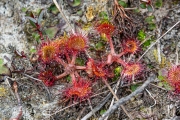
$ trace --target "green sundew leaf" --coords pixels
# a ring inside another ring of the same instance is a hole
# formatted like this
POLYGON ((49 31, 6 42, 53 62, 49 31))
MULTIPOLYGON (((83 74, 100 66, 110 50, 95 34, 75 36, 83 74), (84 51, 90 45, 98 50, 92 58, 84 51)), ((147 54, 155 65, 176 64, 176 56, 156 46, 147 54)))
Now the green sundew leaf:
POLYGON ((54 14, 55 14, 55 15, 59 13, 59 11, 55 5, 56 4, 52 4, 48 9, 50 11, 54 14))
POLYGON ((142 41, 145 40, 146 36, 146 32, 145 34, 144 30, 140 30, 138 33, 138 40, 142 41))
POLYGON ((115 81, 119 79, 119 77, 118 76, 114 76, 113 79, 113 81, 115 81))
POLYGON ((142 84, 133 84, 135 85, 131 85, 130 88, 132 91, 133 92, 142 84))
POLYGON ((20 10, 25 13, 27 10, 28 9, 24 7, 20 10))
POLYGON ((121 70, 122 72, 122 67, 119 66, 115 68, 114 71, 115 76, 120 76, 121 70))
POLYGON ((149 12, 152 12, 153 10, 152 6, 150 5, 148 5, 147 8, 149 12))
POLYGON ((74 0, 74 3, 71 5, 74 7, 76 7, 80 5, 81 4, 81 0, 74 0))
POLYGON ((108 14, 105 12, 103 11, 99 13, 99 17, 100 17, 105 20, 106 20, 110 19, 108 18, 108 14))
POLYGON ((145 20, 145 22, 151 24, 149 23, 154 23, 154 21, 155 17, 153 16, 148 16, 145 20))
POLYGON ((108 40, 105 34, 101 34, 101 40, 102 40, 107 42, 108 40))
POLYGON ((162 7, 163 2, 161 1, 163 0, 156 0, 155 7, 158 8, 162 7))
POLYGON ((84 60, 80 58, 76 58, 76 64, 82 66, 86 65, 85 64, 85 60, 84 60))
POLYGON ((173 89, 170 85, 166 80, 166 77, 161 75, 159 75, 158 78, 161 82, 158 83, 158 86, 163 87, 167 90, 172 90, 173 89))
POLYGON ((142 3, 141 5, 140 3, 140 6, 142 9, 146 9, 146 3, 142 3))
POLYGON ((133 10, 135 13, 139 13, 141 11, 139 9, 135 9, 133 10))
POLYGON ((41 40, 40 39, 40 35, 37 33, 32 33, 33 40, 34 39, 37 41, 41 40))
POLYGON ((67 82, 71 82, 71 76, 69 74, 66 78, 67 82))
POLYGON ((45 32, 50 39, 54 38, 58 30, 58 28, 56 27, 51 27, 47 29, 46 28, 45 32))
POLYGON ((150 30, 154 30, 156 28, 156 24, 154 23, 152 23, 148 25, 148 29, 150 30))
POLYGON ((38 16, 41 12, 42 10, 42 9, 37 9, 35 13, 37 13, 38 16))
POLYGON ((3 59, 0 59, 0 75, 3 75, 1 74, 5 75, 9 75, 10 72, 9 69, 5 66, 4 65, 3 59))
POLYGON ((158 75, 161 76, 162 76, 162 70, 161 68, 158 72, 158 75))
POLYGON ((161 82, 162 81, 166 78, 164 76, 160 75, 159 74, 158 78, 161 82))
POLYGON ((150 38, 149 40, 148 40, 143 43, 143 47, 146 48, 149 46, 150 46, 151 42, 150 38))
POLYGON ((78 10, 80 11, 77 11, 77 15, 82 16, 83 15, 83 11, 82 10, 78 10))
POLYGON ((103 42, 99 42, 95 44, 95 49, 99 51, 104 49, 104 43, 103 42))
POLYGON ((173 89, 167 82, 163 82, 163 84, 164 88, 168 90, 172 90, 173 89))
POLYGON ((163 87, 163 83, 161 82, 160 81, 157 85, 161 87, 163 87))
POLYGON ((113 81, 119 80, 118 79, 122 70, 122 67, 119 66, 115 68, 114 71, 114 75, 116 76, 113 77, 113 81))
POLYGON ((119 4, 125 8, 127 7, 127 6, 126 2, 119 0, 121 1, 118 1, 119 4))
POLYGON ((100 111, 100 115, 103 115, 106 111, 107 110, 103 109, 100 111))
POLYGON ((36 53, 38 51, 34 48, 31 48, 30 51, 31 54, 36 53))

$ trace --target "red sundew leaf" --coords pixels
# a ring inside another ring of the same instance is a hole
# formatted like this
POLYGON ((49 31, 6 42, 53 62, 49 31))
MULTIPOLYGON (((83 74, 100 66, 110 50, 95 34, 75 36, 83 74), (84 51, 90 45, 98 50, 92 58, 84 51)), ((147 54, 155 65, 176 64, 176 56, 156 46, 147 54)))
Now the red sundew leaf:
POLYGON ((179 94, 180 92, 180 71, 179 73, 180 69, 180 65, 173 65, 168 71, 168 75, 167 80, 168 84, 171 84, 169 85, 173 87, 175 92, 179 94))
POLYGON ((64 90, 64 96, 69 99, 75 98, 73 99, 75 100, 81 100, 89 98, 92 92, 91 89, 91 82, 87 80, 80 78, 79 77, 76 81, 75 79, 72 85, 72 86, 69 87, 64 90))
POLYGON ((83 34, 75 33, 76 34, 71 34, 69 38, 68 39, 67 44, 67 48, 71 51, 79 51, 77 52, 84 51, 87 47, 87 42, 88 38, 84 35, 83 34))
POLYGON ((139 41, 138 41, 135 39, 129 38, 131 39, 125 40, 124 40, 122 45, 124 52, 133 54, 139 51, 140 50, 140 46, 139 41))
POLYGON ((41 81, 42 79, 42 81, 45 85, 49 87, 53 86, 56 80, 56 78, 53 74, 52 71, 48 70, 50 71, 41 72, 38 77, 41 81))
POLYGON ((100 34, 104 34, 108 36, 109 36, 114 32, 115 28, 116 27, 111 24, 107 22, 102 23, 98 24, 95 28, 100 34))
POLYGON ((40 46, 38 51, 39 59, 46 63, 47 62, 49 62, 55 60, 58 50, 57 52, 58 48, 58 46, 57 45, 52 43, 51 41, 46 41, 48 42, 42 42, 40 46))
POLYGON ((130 80, 132 80, 133 76, 135 77, 141 74, 143 69, 145 69, 142 67, 144 66, 139 63, 130 63, 128 64, 127 65, 124 69, 123 68, 122 75, 130 80))
POLYGON ((105 77, 107 74, 108 73, 104 70, 103 65, 104 64, 99 63, 95 63, 93 59, 89 59, 87 63, 87 67, 86 72, 88 73, 89 77, 93 77, 93 75, 97 76, 98 77, 105 77))

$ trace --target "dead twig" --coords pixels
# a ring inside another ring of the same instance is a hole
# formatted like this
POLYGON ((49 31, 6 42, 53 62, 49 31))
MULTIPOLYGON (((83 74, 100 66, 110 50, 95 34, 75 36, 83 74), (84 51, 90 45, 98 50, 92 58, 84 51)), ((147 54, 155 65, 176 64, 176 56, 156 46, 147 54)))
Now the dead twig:
POLYGON ((99 118, 99 120, 103 120, 108 116, 114 112, 119 106, 126 102, 139 93, 143 91, 145 87, 147 87, 149 83, 153 81, 155 79, 155 75, 151 74, 147 81, 145 82, 144 83, 144 84, 129 95, 125 97, 122 98, 115 103, 117 104, 115 104, 103 114, 101 118, 99 118))
MULTIPOLYGON (((91 117, 94 113, 101 109, 104 105, 111 97, 112 94, 109 93, 100 103, 102 104, 97 105, 93 110, 84 116, 81 120, 86 120, 91 117)), ((118 86, 118 82, 115 87, 117 89, 118 89, 117 86, 118 86)), ((119 79, 119 81, 120 81, 120 80, 119 79)))
MULTIPOLYGON (((114 91, 116 95, 117 93, 121 79, 121 77, 116 84, 115 90, 114 91)), ((109 108, 113 106, 115 100, 113 96, 110 106, 109 107, 109 108)), ((108 115, 104 120, 108 120, 108 116, 109 117, 108 115)))
MULTIPOLYGON (((157 43, 157 47, 158 59, 158 63, 161 64, 161 45, 159 40, 157 43)), ((162 25, 160 21, 160 25, 158 29, 157 30, 157 37, 159 38, 161 35, 161 27, 162 25)))
POLYGON ((22 74, 27 77, 37 81, 42 82, 41 80, 33 77, 27 74, 23 73, 22 74))
POLYGON ((155 99, 149 91, 150 90, 145 89, 146 91, 149 95, 154 101, 154 104, 150 106, 151 108, 155 106, 156 104, 156 100, 155 99))
POLYGON ((10 90, 11 96, 12 94, 15 98, 16 97, 12 89, 11 90, 11 85, 9 81, 10 78, 10 80, 12 79, 8 76, 4 76, 4 79, 7 84, 8 84, 8 89, 10 90))
MULTIPOLYGON (((79 102, 76 102, 73 104, 63 108, 58 111, 54 112, 55 113, 50 114, 50 116, 54 115, 58 113, 71 107, 75 105, 79 104, 79 102)), ((106 91, 105 91, 101 93, 96 94, 90 97, 92 98, 105 93, 109 91, 110 90, 106 91)), ((81 101, 83 101, 87 100, 85 99, 83 100, 81 101)), ((95 112, 93 108, 94 114, 96 111, 95 112)), ((110 95, 110 97, 111 97, 111 96, 110 95)), ((104 102, 104 104, 105 104, 105 103, 104 102)), ((91 110, 91 112, 92 112, 92 111, 91 110)), ((93 114, 92 113, 92 115, 93 115, 93 114)))
POLYGON ((93 113, 94 117, 96 117, 95 112, 93 110, 92 103, 91 105, 90 99, 87 99, 88 102, 91 110, 93 113))
POLYGON ((75 103, 63 108, 64 109, 60 109, 60 110, 55 112, 51 114, 49 114, 50 116, 48 117, 50 117, 58 113, 71 107, 75 105, 79 104, 79 102, 75 102, 75 103))
POLYGON ((54 3, 58 9, 60 13, 66 22, 73 32, 74 32, 74 30, 70 23, 64 14, 61 8, 58 4, 56 0, 53 0, 54 3))
POLYGON ((42 80, 35 78, 27 74, 23 73, 22 72, 23 75, 34 80, 41 82, 44 87, 46 90, 48 94, 48 99, 51 100, 52 96, 51 98, 51 94, 49 90, 44 84, 42 81, 42 80))
POLYGON ((80 120, 81 115, 82 115, 86 108, 85 106, 80 112, 76 120, 80 120))
POLYGON ((110 92, 100 103, 100 104, 96 106, 93 110, 93 111, 90 112, 81 119, 82 120, 86 120, 91 117, 94 113, 95 112, 99 111, 110 98, 111 98, 112 94, 110 92))
POLYGON ((164 88, 156 85, 152 83, 149 84, 160 89, 164 90, 165 91, 169 91, 164 88))
MULTIPOLYGON (((118 101, 119 99, 116 94, 112 89, 111 87, 106 80, 103 80, 106 85, 110 91, 113 95, 116 100, 118 101)), ((124 112, 129 118, 130 120, 134 120, 132 118, 128 113, 123 105, 120 105, 120 106, 124 112)))
POLYGON ((174 64, 178 65, 179 63, 179 58, 178 51, 179 53, 178 43, 176 46, 176 53, 175 51, 176 57, 176 63, 174 64))

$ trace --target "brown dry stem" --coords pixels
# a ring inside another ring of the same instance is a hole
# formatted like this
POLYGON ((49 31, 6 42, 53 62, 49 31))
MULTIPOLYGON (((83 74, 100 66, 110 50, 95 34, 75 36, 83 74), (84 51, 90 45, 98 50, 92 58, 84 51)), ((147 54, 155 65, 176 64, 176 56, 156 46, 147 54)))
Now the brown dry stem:
POLYGON ((114 9, 114 15, 113 20, 114 24, 117 26, 119 32, 124 34, 125 37, 131 37, 133 36, 133 32, 134 26, 132 18, 129 17, 126 13, 124 8, 120 5, 119 5, 117 0, 114 0, 114 6, 115 4, 114 9))

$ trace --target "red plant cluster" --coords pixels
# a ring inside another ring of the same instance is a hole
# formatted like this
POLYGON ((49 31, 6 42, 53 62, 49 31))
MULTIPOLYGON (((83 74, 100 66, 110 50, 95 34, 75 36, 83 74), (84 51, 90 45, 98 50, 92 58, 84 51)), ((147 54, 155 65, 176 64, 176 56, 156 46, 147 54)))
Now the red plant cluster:
POLYGON ((39 59, 39 63, 48 64, 46 68, 45 69, 45 73, 44 71, 40 73, 39 78, 43 81, 45 85, 49 87, 54 85, 56 81, 70 74, 72 82, 72 85, 64 90, 64 96, 69 99, 72 98, 76 100, 78 99, 82 100, 87 98, 91 95, 92 91, 91 87, 92 85, 90 81, 89 83, 88 77, 101 78, 104 80, 108 80, 106 78, 110 77, 111 78, 113 77, 112 72, 113 74, 113 71, 108 69, 108 65, 109 67, 114 61, 123 67, 123 70, 121 74, 123 78, 127 78, 130 80, 134 79, 137 76, 142 72, 143 68, 141 64, 136 62, 132 63, 125 62, 121 57, 126 55, 129 54, 133 54, 137 53, 140 49, 140 45, 138 41, 134 38, 130 38, 123 40, 122 44, 122 48, 120 53, 116 53, 113 43, 112 37, 115 30, 115 26, 112 24, 108 22, 100 22, 93 28, 100 34, 105 36, 106 37, 110 47, 110 51, 105 60, 99 61, 89 58, 85 66, 80 66, 76 64, 76 61, 77 55, 81 53, 86 51, 88 47, 88 37, 85 35, 81 33, 75 33, 58 38, 56 40, 48 41, 42 41, 41 45, 39 47, 38 51, 39 59), (56 62, 56 63, 61 65, 65 68, 63 70, 64 72, 58 75, 57 76, 56 68, 53 68, 49 67, 52 62, 56 62), (85 70, 88 75, 86 80, 82 77, 80 76, 78 72, 80 70, 85 70))
POLYGON ((96 63, 98 62, 94 63, 96 62, 92 59, 89 59, 87 63, 86 70, 87 74, 88 72, 89 77, 93 77, 94 75, 98 77, 103 77, 107 75, 105 74, 109 74, 103 69, 104 64, 102 63, 96 63))
POLYGON ((175 66, 177 65, 175 65, 171 67, 168 72, 167 81, 174 89, 175 93, 180 93, 180 65, 175 66))

